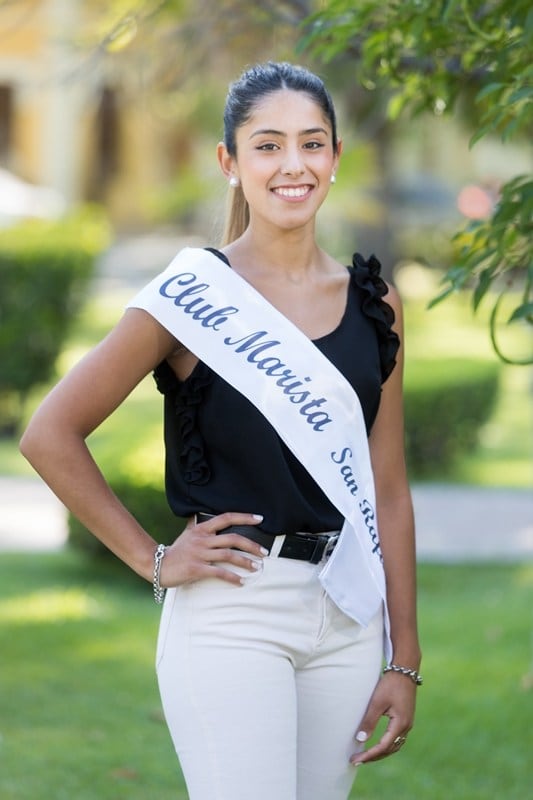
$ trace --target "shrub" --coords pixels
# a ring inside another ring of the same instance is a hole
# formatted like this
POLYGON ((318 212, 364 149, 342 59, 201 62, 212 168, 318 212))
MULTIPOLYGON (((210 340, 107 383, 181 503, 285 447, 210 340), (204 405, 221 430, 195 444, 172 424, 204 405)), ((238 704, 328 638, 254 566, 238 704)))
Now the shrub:
POLYGON ((455 460, 477 445, 480 428, 489 418, 497 398, 499 379, 499 363, 468 359, 415 360, 407 365, 405 380, 405 416, 407 461, 411 477, 418 478, 450 474, 455 460))
MULTIPOLYGON (((126 507, 145 529, 150 532, 157 541, 166 544, 170 544, 182 530, 185 525, 185 520, 175 517, 169 509, 163 488, 150 485, 141 485, 127 478, 118 478, 110 481, 113 490, 126 507)), ((93 556, 106 556, 110 553, 107 548, 82 525, 71 513, 68 519, 69 541, 70 545, 93 556)))
POLYGON ((56 360, 69 329, 70 323, 84 301, 86 288, 94 270, 96 257, 109 243, 109 230, 102 213, 91 207, 58 221, 53 222, 38 220, 27 221, 0 232, 0 428, 5 433, 15 434, 21 417, 24 399, 34 386, 47 381, 52 377, 56 360))

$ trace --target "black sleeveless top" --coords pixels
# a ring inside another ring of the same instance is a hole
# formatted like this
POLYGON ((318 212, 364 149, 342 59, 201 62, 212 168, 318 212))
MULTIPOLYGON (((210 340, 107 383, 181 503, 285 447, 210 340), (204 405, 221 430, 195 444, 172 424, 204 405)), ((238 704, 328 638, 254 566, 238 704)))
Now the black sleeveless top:
MULTIPOLYGON (((300 531, 317 532, 342 528, 343 518, 309 474, 281 440, 273 428, 252 403, 200 361, 185 381, 179 381, 165 360, 153 372, 158 389, 164 396, 164 431, 166 454, 166 492, 170 509, 181 518, 201 511, 217 514, 226 511, 258 513, 265 516, 260 529, 276 534, 300 531)), ((371 428, 379 406, 381 387, 394 368, 399 339, 391 327, 394 321, 394 311, 382 299, 389 289, 379 276, 380 264, 373 255, 366 263, 358 253, 353 258, 345 311, 338 328, 312 342, 339 370, 354 388, 360 400, 368 433, 371 428)), ((212 251, 229 266, 226 256, 217 251, 212 251)))

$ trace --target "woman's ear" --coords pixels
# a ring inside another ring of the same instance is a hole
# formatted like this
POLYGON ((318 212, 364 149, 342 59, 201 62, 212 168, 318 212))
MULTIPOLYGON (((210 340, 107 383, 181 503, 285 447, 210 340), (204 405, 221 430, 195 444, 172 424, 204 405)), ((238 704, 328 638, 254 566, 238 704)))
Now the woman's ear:
POLYGON ((224 143, 225 142, 219 142, 217 146, 217 157, 221 170, 228 180, 232 175, 235 175, 235 160, 229 153, 224 143))
POLYGON ((343 140, 339 138, 337 141, 337 149, 335 154, 336 160, 335 164, 335 168, 337 168, 343 149, 343 140))

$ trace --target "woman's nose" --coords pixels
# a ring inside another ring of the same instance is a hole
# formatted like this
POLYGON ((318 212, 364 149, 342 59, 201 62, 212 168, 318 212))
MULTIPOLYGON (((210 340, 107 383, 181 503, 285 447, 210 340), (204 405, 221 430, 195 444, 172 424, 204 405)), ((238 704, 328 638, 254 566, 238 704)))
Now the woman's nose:
POLYGON ((288 151, 282 164, 281 169, 282 174, 289 175, 301 175, 305 170, 302 158, 301 152, 296 148, 288 151))

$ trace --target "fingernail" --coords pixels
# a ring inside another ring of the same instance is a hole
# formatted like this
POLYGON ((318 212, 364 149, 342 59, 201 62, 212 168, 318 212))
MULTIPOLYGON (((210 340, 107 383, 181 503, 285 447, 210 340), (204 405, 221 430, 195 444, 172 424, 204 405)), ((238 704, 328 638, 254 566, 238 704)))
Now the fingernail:
POLYGON ((256 514, 252 514, 253 518, 258 521, 262 521, 264 517, 262 516, 264 515, 256 514))
POLYGON ((366 742, 368 739, 368 734, 364 731, 359 731, 356 735, 355 739, 359 742, 366 742))
POLYGON ((266 548, 262 547, 261 546, 260 550, 262 554, 262 555, 266 556, 270 553, 269 552, 266 548))

